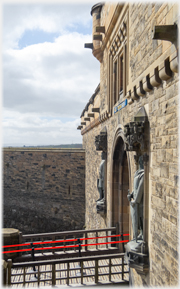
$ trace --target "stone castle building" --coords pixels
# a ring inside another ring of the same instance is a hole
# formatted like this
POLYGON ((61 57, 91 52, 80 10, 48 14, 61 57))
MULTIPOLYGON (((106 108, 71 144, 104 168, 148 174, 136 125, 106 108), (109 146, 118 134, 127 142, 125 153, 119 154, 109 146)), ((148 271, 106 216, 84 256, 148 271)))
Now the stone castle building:
POLYGON ((91 12, 93 25, 92 38, 92 43, 86 43, 84 47, 92 49, 92 54, 100 63, 100 82, 81 115, 81 123, 78 127, 81 131, 86 157, 85 204, 85 219, 86 229, 98 228, 119 225, 119 233, 130 233, 129 242, 125 249, 126 255, 130 268, 130 283, 134 285, 167 286, 174 286, 178 284, 178 262, 179 258, 178 249, 178 87, 179 83, 178 72, 178 5, 172 2, 167 3, 150 3, 144 4, 122 3, 98 3, 92 7, 91 12), (133 240, 135 232, 136 228, 140 234, 137 240, 133 240), (143 167, 139 172, 139 165, 141 158, 143 167), (144 180, 142 186, 138 188, 140 180, 144 180), (135 242, 140 247, 132 249, 135 242), (134 193, 140 193, 139 201, 134 193), (133 207, 136 213, 132 215, 133 207))

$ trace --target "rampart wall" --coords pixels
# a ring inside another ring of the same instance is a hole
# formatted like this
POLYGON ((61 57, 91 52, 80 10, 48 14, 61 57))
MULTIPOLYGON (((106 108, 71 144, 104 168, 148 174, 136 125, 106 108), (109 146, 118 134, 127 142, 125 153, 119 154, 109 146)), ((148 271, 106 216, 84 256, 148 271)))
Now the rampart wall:
POLYGON ((85 152, 81 149, 46 149, 8 148, 3 150, 3 180, 4 184, 3 201, 3 227, 8 228, 17 228, 24 234, 49 232, 69 230, 82 229, 84 225, 85 205, 85 152))

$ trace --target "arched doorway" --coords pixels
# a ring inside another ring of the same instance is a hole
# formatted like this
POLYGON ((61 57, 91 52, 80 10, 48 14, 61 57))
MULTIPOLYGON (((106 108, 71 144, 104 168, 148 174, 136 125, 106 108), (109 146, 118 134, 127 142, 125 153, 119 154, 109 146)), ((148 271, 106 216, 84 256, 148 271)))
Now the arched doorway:
MULTIPOLYGON (((119 225, 119 233, 122 234, 129 234, 129 202, 127 198, 128 191, 129 187, 129 177, 128 160, 127 153, 124 149, 124 143, 123 139, 120 135, 116 140, 114 150, 113 156, 112 175, 112 226, 119 225)), ((119 245, 121 251, 124 251, 124 244, 119 245)), ((127 239, 126 237, 123 239, 127 239)))

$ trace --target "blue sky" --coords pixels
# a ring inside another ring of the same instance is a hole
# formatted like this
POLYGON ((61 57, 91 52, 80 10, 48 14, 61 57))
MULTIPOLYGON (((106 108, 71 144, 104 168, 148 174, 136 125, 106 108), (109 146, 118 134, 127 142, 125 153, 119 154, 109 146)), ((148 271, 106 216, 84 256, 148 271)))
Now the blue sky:
POLYGON ((19 38, 18 45, 19 49, 21 49, 30 45, 47 42, 54 42, 55 38, 56 38, 60 35, 57 33, 49 33, 41 30, 35 29, 37 30, 33 29, 35 30, 26 30, 20 39, 19 38))
POLYGON ((53 4, 53 2, 35 4, 34 2, 26 4, 13 1, 13 3, 4 4, 2 12, 3 16, 3 23, 2 27, 3 43, 2 57, 3 85, 3 146, 53 145, 69 143, 81 143, 82 139, 81 134, 77 127, 80 123, 80 116, 82 111, 99 83, 99 62, 93 57, 91 49, 84 49, 84 43, 92 42, 92 18, 90 14, 91 8, 94 4, 93 2, 60 2, 53 4))
MULTIPOLYGON (((57 38, 60 34, 57 32, 53 33, 44 31, 39 29, 32 29, 34 30, 26 29, 18 42, 18 48, 21 49, 30 45, 47 42, 51 42, 53 43, 56 37, 57 38)), ((92 25, 84 26, 83 27, 80 23, 76 23, 73 27, 69 27, 68 32, 77 32, 81 34, 86 35, 90 34, 92 30, 92 25)))

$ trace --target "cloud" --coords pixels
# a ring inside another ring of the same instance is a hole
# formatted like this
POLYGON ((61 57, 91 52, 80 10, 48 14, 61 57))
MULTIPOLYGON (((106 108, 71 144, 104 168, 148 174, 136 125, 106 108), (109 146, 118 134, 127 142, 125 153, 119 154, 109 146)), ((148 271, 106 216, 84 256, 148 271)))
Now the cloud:
POLYGON ((41 5, 9 4, 4 6, 3 15, 3 90, 4 121, 3 123, 4 143, 21 143, 27 145, 27 141, 39 144, 46 141, 51 140, 55 143, 66 143, 70 135, 71 140, 70 143, 75 140, 81 140, 80 132, 76 129, 80 121, 80 115, 90 97, 93 93, 99 82, 99 63, 92 55, 91 50, 84 48, 84 43, 92 41, 91 28, 92 21, 90 13, 91 4, 72 4, 71 3, 58 5, 41 5), (33 44, 20 49, 19 42, 28 29, 56 33, 56 37, 53 41, 33 44), (71 119, 64 123, 63 119, 71 119))
POLYGON ((81 133, 77 134, 77 127, 80 119, 70 119, 63 123, 62 119, 44 117, 36 114, 24 113, 20 113, 9 111, 5 111, 6 116, 3 121, 4 132, 3 137, 3 143, 8 146, 13 143, 13 144, 18 146, 21 145, 35 145, 33 146, 40 145, 49 145, 53 144, 56 145, 60 144, 77 143, 81 143, 81 138, 80 134, 81 133))
POLYGON ((4 4, 3 9, 3 44, 8 47, 18 48, 18 41, 26 30, 32 30, 37 29, 42 30, 46 32, 52 33, 57 32, 60 34, 64 34, 71 29, 75 29, 79 26, 83 26, 85 28, 91 28, 91 23, 90 10, 91 4, 78 3, 74 4, 73 3, 45 4, 28 4, 19 3, 15 4, 4 4))
POLYGON ((96 64, 93 69, 91 64, 93 59, 91 52, 84 49, 83 44, 88 41, 89 36, 76 33, 71 33, 58 37, 54 43, 43 43, 29 46, 21 50, 16 50, 10 49, 6 51, 6 61, 4 64, 4 108, 13 108, 19 111, 33 112, 35 110, 40 113, 43 111, 50 114, 66 116, 70 114, 74 117, 78 117, 87 101, 90 97, 98 83, 99 72, 96 64), (66 101, 69 103, 68 110, 64 110, 66 101))

